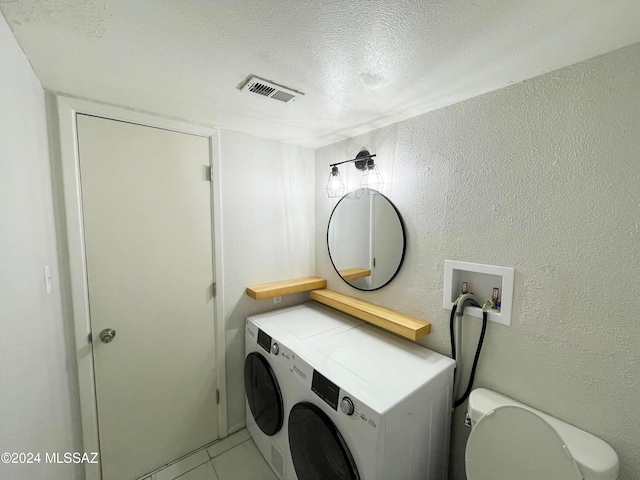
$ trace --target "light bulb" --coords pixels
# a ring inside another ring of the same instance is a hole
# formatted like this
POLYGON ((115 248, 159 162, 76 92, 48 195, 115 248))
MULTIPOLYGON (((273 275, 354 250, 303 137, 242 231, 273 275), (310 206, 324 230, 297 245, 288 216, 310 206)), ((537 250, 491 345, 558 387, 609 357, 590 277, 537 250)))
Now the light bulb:
POLYGON ((380 191, 384 183, 382 177, 374 163, 373 159, 368 159, 360 184, 361 188, 374 190, 377 192, 370 192, 372 193, 376 193, 380 191))
POLYGON ((337 166, 333 166, 331 171, 329 177, 326 189, 329 198, 343 197, 345 191, 345 187, 340 174, 337 166))

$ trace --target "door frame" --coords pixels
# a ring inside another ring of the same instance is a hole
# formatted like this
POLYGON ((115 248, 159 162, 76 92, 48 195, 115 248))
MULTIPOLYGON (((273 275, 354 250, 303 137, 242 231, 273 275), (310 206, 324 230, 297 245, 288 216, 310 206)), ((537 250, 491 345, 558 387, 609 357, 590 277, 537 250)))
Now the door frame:
MULTIPOLYGON (((50 118, 54 132, 57 126, 57 135, 51 135, 52 149, 58 158, 59 179, 63 205, 61 235, 67 237, 60 240, 67 245, 68 264, 63 266, 68 275, 68 297, 74 333, 83 442, 84 452, 99 452, 98 422, 90 320, 83 215, 79 163, 78 140, 76 118, 79 113, 209 138, 210 148, 212 219, 212 240, 213 276, 218 294, 214 296, 213 305, 215 336, 217 389, 220 393, 220 400, 217 406, 218 426, 218 439, 228 436, 224 322, 223 287, 222 228, 221 195, 221 167, 219 129, 192 124, 179 120, 161 117, 152 114, 59 94, 48 93, 48 103, 51 108, 50 118)), ((101 476, 101 464, 85 464, 85 473, 87 480, 99 480, 101 476)))

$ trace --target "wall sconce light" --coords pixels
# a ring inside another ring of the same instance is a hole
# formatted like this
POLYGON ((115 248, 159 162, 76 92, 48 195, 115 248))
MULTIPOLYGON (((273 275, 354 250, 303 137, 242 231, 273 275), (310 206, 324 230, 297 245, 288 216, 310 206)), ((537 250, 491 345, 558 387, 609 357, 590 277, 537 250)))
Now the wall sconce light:
POLYGON ((334 198, 343 196, 345 192, 345 187, 343 182, 339 171, 337 166, 332 166, 332 168, 327 185, 326 190, 329 198, 334 198))
POLYGON ((354 162, 355 167, 360 170, 364 170, 360 185, 362 189, 379 190, 383 187, 383 180, 373 159, 377 154, 371 154, 366 150, 362 150, 357 154, 356 158, 333 164, 330 165, 331 169, 326 189, 329 198, 342 197, 345 192, 345 186, 343 182, 337 166, 345 163, 354 162))
POLYGON ((381 175, 379 171, 372 158, 369 158, 366 163, 366 164, 360 184, 361 188, 380 190, 383 185, 383 180, 381 175))

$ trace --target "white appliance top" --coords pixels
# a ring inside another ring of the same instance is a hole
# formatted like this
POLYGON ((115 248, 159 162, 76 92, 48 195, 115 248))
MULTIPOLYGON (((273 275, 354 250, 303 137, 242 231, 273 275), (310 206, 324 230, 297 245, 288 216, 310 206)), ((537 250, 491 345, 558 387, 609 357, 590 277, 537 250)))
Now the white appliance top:
POLYGON ((277 340, 287 343, 294 343, 298 345, 316 340, 318 336, 329 335, 364 325, 364 322, 314 302, 303 304, 249 317, 250 320, 266 333, 277 340))
POLYGON ((449 358, 369 325, 363 326, 320 339, 308 347, 303 353, 320 373, 379 413, 384 413, 395 405, 426 387, 440 377, 449 373, 452 381, 455 361, 449 358))
POLYGON ((450 374, 452 379, 455 361, 419 345, 378 329, 355 318, 314 302, 303 304, 247 318, 276 341, 292 348, 315 369, 339 387, 380 413, 385 412, 400 402, 423 388, 442 375, 450 374))

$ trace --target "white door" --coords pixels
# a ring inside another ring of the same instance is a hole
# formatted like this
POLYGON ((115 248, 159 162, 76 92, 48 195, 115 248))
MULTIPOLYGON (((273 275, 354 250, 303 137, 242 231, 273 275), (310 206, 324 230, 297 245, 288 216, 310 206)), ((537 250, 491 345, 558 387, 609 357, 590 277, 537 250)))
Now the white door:
POLYGON ((102 480, 134 479, 218 438, 214 328, 211 190, 202 173, 210 161, 209 142, 206 138, 79 114, 77 120, 91 326, 93 346, 102 480), (116 330, 112 341, 104 344, 98 335, 106 329, 116 330))

